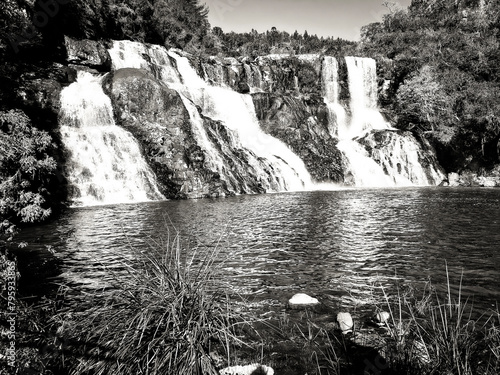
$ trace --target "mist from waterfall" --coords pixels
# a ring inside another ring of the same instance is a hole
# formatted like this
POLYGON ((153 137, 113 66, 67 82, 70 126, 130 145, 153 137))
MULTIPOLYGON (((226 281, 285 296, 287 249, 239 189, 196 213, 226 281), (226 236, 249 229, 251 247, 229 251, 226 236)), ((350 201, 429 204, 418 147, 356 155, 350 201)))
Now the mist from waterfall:
POLYGON ((127 203, 164 199, 157 186, 155 176, 142 156, 140 148, 132 134, 117 126, 114 121, 111 100, 104 92, 101 84, 102 78, 80 70, 76 81, 61 91, 60 130, 63 143, 69 154, 66 167, 71 194, 70 198, 75 206, 86 206, 104 204, 127 203))

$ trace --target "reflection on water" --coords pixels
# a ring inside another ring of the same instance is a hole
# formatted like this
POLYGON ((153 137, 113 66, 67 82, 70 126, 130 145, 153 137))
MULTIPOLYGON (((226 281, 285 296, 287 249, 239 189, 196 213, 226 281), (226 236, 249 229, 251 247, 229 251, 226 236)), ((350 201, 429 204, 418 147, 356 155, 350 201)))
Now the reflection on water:
MULTIPOLYGON (((48 287, 46 283, 55 281, 76 287, 78 291, 106 287, 111 272, 120 272, 123 258, 133 261, 149 251, 154 240, 167 235, 168 228, 176 227, 187 244, 204 248, 220 247, 224 276, 234 289, 262 307, 281 306, 296 292, 305 292, 331 304, 348 308, 370 309, 381 296, 380 285, 392 291, 397 283, 423 283, 431 276, 434 283, 444 283, 446 279, 445 264, 448 264, 453 289, 458 291, 460 277, 463 271, 463 290, 466 295, 474 295, 474 303, 481 310, 500 302, 500 272, 500 190, 480 189, 463 190, 432 188, 386 190, 353 190, 309 192, 237 197, 213 200, 173 201, 73 209, 63 218, 53 223, 35 228, 23 234, 23 239, 31 243, 24 254, 55 261, 49 266, 58 269, 59 277, 42 282, 25 277, 24 288, 36 293, 48 287), (55 248, 55 258, 46 248, 47 244, 55 248)), ((25 268, 36 267, 25 261, 25 268)))

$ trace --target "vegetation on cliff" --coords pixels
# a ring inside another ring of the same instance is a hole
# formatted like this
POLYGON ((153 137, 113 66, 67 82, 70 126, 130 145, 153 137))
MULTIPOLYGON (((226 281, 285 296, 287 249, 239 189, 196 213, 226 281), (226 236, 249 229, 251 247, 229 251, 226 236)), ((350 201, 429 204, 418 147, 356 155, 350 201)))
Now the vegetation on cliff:
POLYGON ((499 38, 500 2, 496 0, 463 0, 459 1, 433 0, 413 0, 408 10, 390 6, 391 13, 386 15, 382 22, 365 26, 362 30, 361 52, 374 57, 383 63, 389 62, 391 84, 389 90, 387 106, 394 112, 399 127, 426 133, 435 141, 441 162, 448 171, 471 169, 477 172, 482 167, 490 167, 499 161, 500 119, 500 104, 497 99, 500 92, 500 65, 499 38))
POLYGON ((10 240, 16 231, 16 223, 31 223, 45 220, 51 213, 51 207, 47 204, 50 200, 46 185, 50 185, 50 180, 55 173, 57 167, 56 162, 47 152, 53 145, 51 137, 47 132, 36 129, 30 124, 30 120, 23 112, 11 110, 7 112, 0 112, 0 239, 5 236, 10 240))
POLYGON ((108 0, 88 2, 53 0, 7 0, 0 10, 0 36, 4 45, 13 48, 16 52, 26 44, 41 43, 56 50, 62 46, 64 35, 80 39, 128 39, 143 42, 160 44, 169 47, 187 48, 201 44, 209 29, 207 18, 207 9, 197 0, 160 0, 153 2, 145 0, 128 0, 124 1, 108 0))

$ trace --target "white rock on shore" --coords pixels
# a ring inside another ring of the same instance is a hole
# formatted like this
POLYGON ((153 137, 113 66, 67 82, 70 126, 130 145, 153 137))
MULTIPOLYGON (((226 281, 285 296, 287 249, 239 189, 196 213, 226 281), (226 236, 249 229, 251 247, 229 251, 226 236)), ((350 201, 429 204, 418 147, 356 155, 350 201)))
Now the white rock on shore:
POLYGON ((386 325, 389 323, 390 315, 388 312, 384 311, 381 311, 377 313, 374 318, 375 323, 380 326, 386 325))
POLYGON ((315 298, 311 297, 306 294, 302 293, 298 293, 293 296, 289 301, 289 306, 293 308, 296 307, 302 307, 313 306, 319 304, 319 301, 315 298))
POLYGON ((220 375, 251 375, 255 373, 261 375, 274 375, 274 371, 271 367, 263 365, 255 364, 243 366, 234 366, 222 369, 219 372, 220 375))
POLYGON ((354 324, 353 321, 352 317, 349 313, 345 312, 341 312, 337 314, 337 321, 343 334, 346 334, 353 331, 354 324))

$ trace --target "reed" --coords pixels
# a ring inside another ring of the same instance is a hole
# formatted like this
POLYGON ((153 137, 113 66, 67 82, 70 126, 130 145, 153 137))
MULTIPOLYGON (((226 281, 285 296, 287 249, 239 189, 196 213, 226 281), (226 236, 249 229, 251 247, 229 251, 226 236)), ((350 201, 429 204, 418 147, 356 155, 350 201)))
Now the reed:
POLYGON ((412 297, 413 293, 403 295, 398 293, 397 298, 390 300, 384 291, 386 306, 391 316, 391 323, 388 328, 390 339, 384 352, 390 373, 407 374, 452 374, 461 375, 484 374, 497 374, 499 367, 499 346, 498 311, 490 316, 481 317, 482 324, 473 319, 473 306, 462 294, 462 281, 461 279, 458 295, 454 297, 451 289, 448 270, 446 267, 447 281, 446 295, 442 296, 429 284, 420 300, 412 297))
POLYGON ((62 334, 66 337, 80 337, 76 344, 80 357, 72 374, 149 374, 200 374, 217 375, 221 360, 228 363, 232 345, 238 345, 242 343, 238 335, 238 328, 243 322, 242 315, 233 308, 227 296, 223 291, 215 263, 219 254, 218 247, 210 251, 198 249, 182 249, 179 237, 176 233, 173 237, 169 236, 166 241, 154 241, 139 264, 124 260, 128 278, 120 277, 104 300, 96 297, 91 307, 73 313, 62 334))

